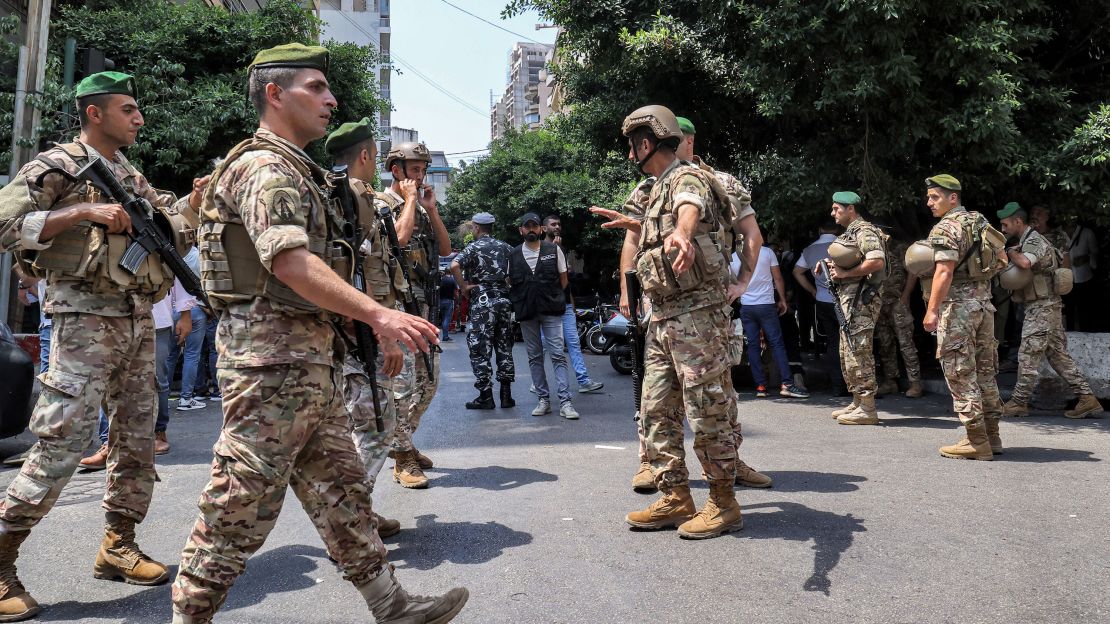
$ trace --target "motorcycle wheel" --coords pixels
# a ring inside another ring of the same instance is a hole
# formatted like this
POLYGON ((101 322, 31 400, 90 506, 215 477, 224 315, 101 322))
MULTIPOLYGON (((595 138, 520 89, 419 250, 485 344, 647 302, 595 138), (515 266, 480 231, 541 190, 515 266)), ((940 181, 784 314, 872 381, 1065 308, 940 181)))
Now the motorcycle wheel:
POLYGON ((585 343, 587 347, 592 353, 600 355, 605 353, 611 345, 611 341, 608 338, 601 330, 601 326, 595 325, 588 330, 585 337, 585 343))
POLYGON ((630 350, 626 348, 621 348, 610 351, 610 361, 613 368, 619 373, 623 375, 631 375, 633 370, 633 364, 630 350))

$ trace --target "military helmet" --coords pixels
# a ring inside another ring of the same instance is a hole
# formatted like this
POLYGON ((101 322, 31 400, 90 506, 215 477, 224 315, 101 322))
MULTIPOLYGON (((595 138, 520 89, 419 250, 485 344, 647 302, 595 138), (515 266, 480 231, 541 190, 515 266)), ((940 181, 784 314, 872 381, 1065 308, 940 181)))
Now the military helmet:
POLYGON ((1031 269, 1022 268, 1015 264, 1011 263, 999 273, 999 282, 1002 287, 1008 290, 1012 291, 1024 289, 1030 282, 1033 276, 1031 269))
POLYGON ((406 142, 393 146, 387 156, 385 163, 387 169, 391 168, 394 162, 400 160, 400 161, 415 160, 431 164, 432 160, 430 152, 423 143, 406 142))
POLYGON ((635 110, 624 119, 622 126, 622 134, 628 138, 636 128, 645 126, 649 128, 657 139, 662 140, 670 138, 682 140, 684 136, 676 117, 672 111, 665 106, 657 105, 648 105, 635 110))
POLYGON ((908 247, 905 257, 905 266, 908 272, 920 277, 925 276, 932 276, 935 270, 935 262, 934 251, 931 245, 926 241, 917 241, 908 247))
POLYGON ((850 269, 859 265, 863 259, 863 255, 857 246, 851 246, 838 242, 833 242, 828 249, 829 258, 833 261, 836 266, 843 269, 850 269))

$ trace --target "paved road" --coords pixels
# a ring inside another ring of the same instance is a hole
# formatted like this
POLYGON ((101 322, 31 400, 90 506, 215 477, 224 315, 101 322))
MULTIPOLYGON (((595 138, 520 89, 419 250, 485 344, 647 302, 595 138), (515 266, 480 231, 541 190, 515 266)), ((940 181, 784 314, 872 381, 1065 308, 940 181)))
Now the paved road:
MULTIPOLYGON (((623 522, 624 513, 649 504, 653 497, 632 493, 628 482, 637 464, 629 379, 613 372, 606 358, 588 357, 592 373, 607 385, 599 395, 575 395, 582 421, 532 417, 525 355, 518 344, 517 408, 484 412, 460 409, 474 393, 463 341, 447 343, 440 392, 415 439, 436 462, 431 490, 407 491, 384 478, 374 501, 383 514, 401 519, 404 531, 387 542, 399 578, 411 592, 432 594, 462 583, 472 595, 457 623, 800 622, 1110 622, 1110 527, 1105 520, 1110 491, 1110 420, 1074 422, 1048 415, 1002 423, 1007 453, 992 463, 942 459, 935 448, 958 438, 947 397, 881 399, 884 427, 838 427, 828 416, 832 401, 744 400, 745 460, 774 477, 775 489, 740 491, 747 527, 740 533, 702 542, 681 541, 674 532, 633 532, 623 522)), ((102 474, 75 476, 58 506, 29 539, 19 563, 22 579, 46 608, 42 621, 151 623, 169 621, 169 587, 140 588, 92 579, 91 568, 101 534, 102 474)), ((290 493, 286 512, 231 594, 219 621, 239 623, 370 622, 360 597, 331 566, 307 517, 290 493)), ((139 540, 148 553, 175 566, 195 514, 220 420, 217 408, 174 415, 169 429, 174 452, 158 459, 161 482, 139 540)), ((0 441, 0 453, 18 450, 19 440, 0 441)), ((708 493, 703 481, 693 486, 699 505, 708 493)), ((16 473, 0 471, 0 486, 16 473)))

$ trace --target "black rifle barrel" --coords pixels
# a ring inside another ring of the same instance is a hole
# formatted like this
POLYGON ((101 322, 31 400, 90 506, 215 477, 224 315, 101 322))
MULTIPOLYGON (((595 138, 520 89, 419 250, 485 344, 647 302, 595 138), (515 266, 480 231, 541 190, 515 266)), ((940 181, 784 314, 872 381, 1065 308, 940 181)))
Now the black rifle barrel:
POLYGON ((634 401, 638 419, 641 406, 644 370, 643 353, 644 337, 639 322, 641 313, 640 308, 642 294, 641 285, 635 271, 625 271, 626 290, 629 302, 629 344, 632 363, 632 376, 634 396, 634 401))
MULTIPOLYGON (((407 287, 405 295, 401 300, 406 313, 414 316, 423 317, 420 313, 413 289, 411 273, 400 244, 395 225, 392 212, 387 206, 383 206, 378 212, 378 217, 385 229, 393 257, 400 267, 407 287)), ((435 384, 435 375, 431 352, 422 352, 423 360, 432 384, 435 384)))

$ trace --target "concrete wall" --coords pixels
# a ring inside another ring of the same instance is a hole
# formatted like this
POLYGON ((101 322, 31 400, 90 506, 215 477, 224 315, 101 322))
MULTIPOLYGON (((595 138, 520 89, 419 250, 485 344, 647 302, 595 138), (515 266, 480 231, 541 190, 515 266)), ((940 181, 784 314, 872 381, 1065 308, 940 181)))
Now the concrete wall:
MULTIPOLYGON (((1104 401, 1110 399, 1110 333, 1091 333, 1067 332, 1068 350, 1075 361, 1079 370, 1085 375, 1095 395, 1104 401)), ((1039 377, 1032 401, 1036 407, 1044 409, 1062 409, 1074 396, 1068 386, 1045 361, 1041 367, 1039 377)))

